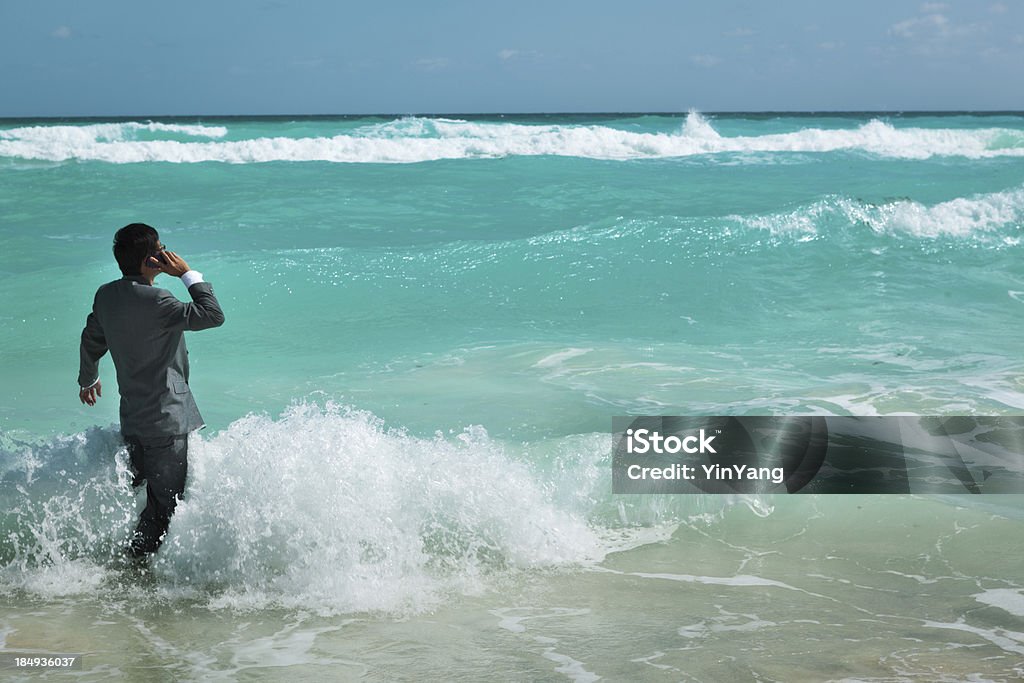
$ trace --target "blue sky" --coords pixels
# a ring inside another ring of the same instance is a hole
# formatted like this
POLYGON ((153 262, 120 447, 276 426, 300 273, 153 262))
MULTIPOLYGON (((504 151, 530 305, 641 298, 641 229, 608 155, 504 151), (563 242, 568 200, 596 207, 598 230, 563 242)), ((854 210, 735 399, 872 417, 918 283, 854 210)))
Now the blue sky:
POLYGON ((1024 109, 1024 0, 921 2, 861 0, 857 2, 791 1, 573 1, 344 3, 325 0, 273 0, 154 3, 94 0, 0 0, 0 116, 253 114, 664 111, 1024 109))

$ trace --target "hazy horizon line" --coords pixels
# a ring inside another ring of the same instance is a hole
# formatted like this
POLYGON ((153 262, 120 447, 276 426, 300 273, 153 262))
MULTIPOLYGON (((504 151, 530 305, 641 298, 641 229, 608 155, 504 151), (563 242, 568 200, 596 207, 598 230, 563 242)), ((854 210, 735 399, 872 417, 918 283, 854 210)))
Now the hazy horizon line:
POLYGON ((109 114, 87 115, 70 114, 64 115, 0 115, 0 121, 42 121, 51 120, 62 121, 162 119, 215 119, 350 118, 456 117, 515 117, 592 116, 601 117, 624 116, 684 116, 695 112, 702 115, 715 116, 781 116, 864 115, 890 115, 911 116, 934 115, 976 115, 987 116, 1010 115, 1024 115, 1024 110, 1000 109, 875 109, 853 110, 849 109, 789 110, 701 110, 692 108, 684 111, 645 111, 641 110, 603 111, 545 111, 523 112, 421 112, 327 113, 312 114, 288 113, 217 114, 213 113, 181 114, 109 114))

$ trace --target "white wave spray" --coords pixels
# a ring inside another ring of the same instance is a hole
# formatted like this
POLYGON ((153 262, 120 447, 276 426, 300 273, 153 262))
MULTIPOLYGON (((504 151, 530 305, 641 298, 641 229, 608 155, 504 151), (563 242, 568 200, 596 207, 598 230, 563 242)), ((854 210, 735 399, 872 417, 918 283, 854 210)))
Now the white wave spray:
MULTIPOLYGON (((486 589, 490 578, 518 570, 593 563, 611 552, 669 536, 680 517, 657 501, 627 509, 611 501, 608 435, 580 435, 532 446, 537 452, 514 452, 476 426, 458 434, 424 439, 386 428, 372 414, 331 404, 322 407, 306 403, 294 405, 278 420, 251 414, 211 437, 191 437, 189 485, 152 569, 165 596, 200 600, 213 608, 255 609, 281 606, 330 613, 370 611, 405 613, 427 610, 451 596, 486 589)), ((50 597, 103 591, 111 576, 110 564, 133 526, 143 496, 132 498, 124 451, 115 431, 97 429, 34 447, 4 445, 0 481, 0 586, 50 597)))
POLYGON ((1014 246, 1020 243, 1019 229, 1024 223, 1024 186, 1006 191, 956 198, 931 205, 908 199, 900 199, 878 203, 869 203, 845 197, 832 197, 786 212, 748 216, 729 216, 732 220, 746 227, 766 230, 773 234, 816 235, 832 226, 866 225, 875 233, 920 238, 975 238, 996 237, 1003 245, 1014 246))
POLYGON ((898 128, 877 118, 852 129, 808 128, 794 132, 754 136, 721 136, 701 114, 691 111, 678 133, 638 132, 600 125, 530 125, 412 117, 364 127, 351 133, 326 137, 261 137, 228 141, 138 140, 132 137, 140 131, 172 133, 189 137, 221 138, 228 134, 225 127, 152 123, 95 124, 76 126, 31 126, 0 131, 0 157, 53 161, 81 160, 114 163, 170 162, 175 163, 218 162, 239 164, 281 161, 303 162, 318 161, 349 163, 412 163, 446 159, 471 159, 542 155, 619 160, 684 157, 725 153, 822 153, 846 150, 902 159, 925 159, 941 155, 974 159, 1003 156, 1024 156, 1024 131, 1003 128, 971 129, 898 128))

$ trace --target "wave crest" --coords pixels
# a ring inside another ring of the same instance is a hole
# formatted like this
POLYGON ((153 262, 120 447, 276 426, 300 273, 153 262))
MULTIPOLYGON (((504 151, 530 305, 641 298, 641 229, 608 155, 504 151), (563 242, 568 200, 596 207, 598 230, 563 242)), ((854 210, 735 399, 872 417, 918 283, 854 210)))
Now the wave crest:
POLYGON ((170 162, 175 163, 218 162, 241 164, 282 161, 320 161, 346 163, 413 163, 445 159, 470 159, 546 155, 611 160, 669 158, 728 153, 818 153, 856 151, 892 158, 925 159, 941 155, 975 159, 1002 156, 1024 156, 1024 132, 1010 128, 968 129, 897 128, 876 118, 852 129, 807 128, 795 132, 754 136, 721 136, 699 112, 691 111, 678 133, 638 132, 599 125, 534 125, 410 117, 365 127, 333 137, 263 137, 222 141, 200 141, 172 139, 134 140, 139 131, 188 137, 223 138, 229 132, 223 127, 154 123, 97 124, 78 126, 34 126, 0 131, 0 157, 53 161, 83 160, 116 163, 170 162))
POLYGON ((931 205, 908 199, 900 199, 879 203, 865 202, 847 197, 831 197, 791 211, 762 215, 727 217, 745 227, 766 230, 773 234, 783 234, 813 236, 833 226, 841 230, 846 226, 866 224, 874 233, 921 238, 937 238, 996 237, 1009 247, 1020 243, 1019 227, 1024 221, 1024 187, 999 192, 957 198, 931 205))

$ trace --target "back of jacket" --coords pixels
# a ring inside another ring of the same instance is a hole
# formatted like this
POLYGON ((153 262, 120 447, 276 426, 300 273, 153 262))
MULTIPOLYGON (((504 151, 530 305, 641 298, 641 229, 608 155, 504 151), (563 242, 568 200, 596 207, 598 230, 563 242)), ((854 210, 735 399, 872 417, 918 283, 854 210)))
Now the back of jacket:
POLYGON ((189 387, 189 364, 183 331, 205 329, 221 325, 225 318, 209 283, 199 282, 189 287, 190 303, 181 302, 167 290, 151 285, 141 276, 127 276, 99 287, 82 335, 79 385, 88 386, 98 378, 98 361, 109 348, 114 363, 121 397, 120 408, 121 432, 126 435, 140 437, 180 435, 205 426, 189 387))

